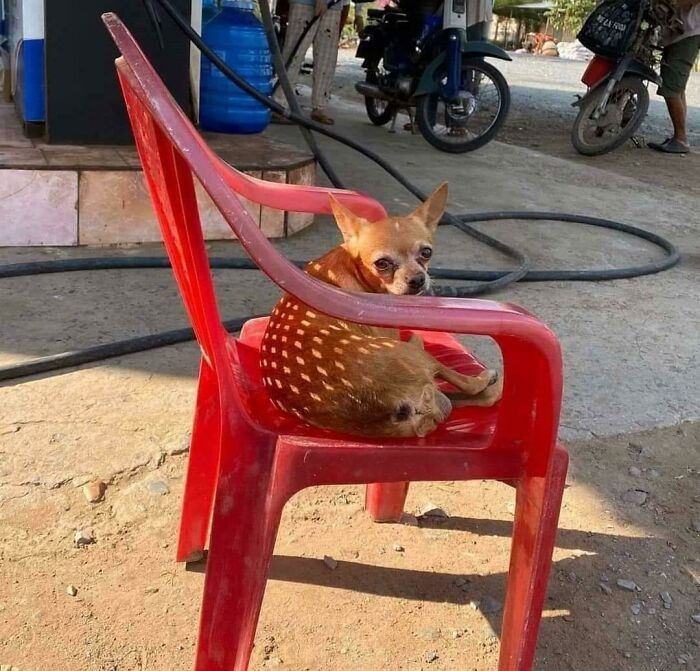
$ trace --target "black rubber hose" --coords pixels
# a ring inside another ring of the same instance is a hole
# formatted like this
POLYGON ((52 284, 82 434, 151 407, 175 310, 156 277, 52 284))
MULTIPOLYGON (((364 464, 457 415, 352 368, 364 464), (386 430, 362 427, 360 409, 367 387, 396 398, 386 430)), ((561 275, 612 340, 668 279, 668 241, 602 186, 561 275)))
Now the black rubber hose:
MULTIPOLYGON (((424 201, 428 195, 411 182, 397 169, 380 155, 364 146, 320 124, 284 107, 255 88, 233 70, 207 45, 173 5, 167 0, 156 0, 200 51, 236 85, 256 100, 273 111, 308 129, 333 139, 364 155, 378 165, 418 199, 424 201)), ((528 271, 529 261, 524 254, 508 245, 474 228, 460 218, 446 212, 441 223, 453 225, 477 240, 512 258, 518 263, 517 267, 496 280, 466 287, 455 288, 454 295, 464 297, 481 295, 499 290, 523 278, 528 271)), ((265 0, 261 0, 260 5, 263 22, 276 66, 283 87, 288 86, 291 91, 279 49, 270 12, 265 0)), ((328 162, 323 152, 316 146, 308 145, 335 187, 340 185, 339 180, 335 180, 325 167, 328 162)))
MULTIPOLYGON (((185 328, 138 337, 90 347, 81 350, 65 352, 33 359, 29 361, 13 364, 0 368, 0 382, 44 373, 66 368, 82 365, 124 355, 145 351, 156 348, 187 342, 194 340, 194 331, 190 328, 185 328)), ((244 317, 225 321, 223 326, 230 332, 236 332, 240 330, 245 322, 256 317, 244 317)))
MULTIPOLYGON (((448 296, 476 295, 502 288, 515 281, 599 281, 628 278, 659 272, 675 265, 680 259, 680 254, 673 244, 660 236, 645 230, 615 221, 565 213, 512 211, 454 215, 446 214, 442 223, 451 224, 478 240, 519 261, 517 270, 480 271, 442 268, 432 268, 431 275, 437 279, 474 280, 482 283, 471 287, 437 286, 435 293, 448 296), (596 270, 553 270, 533 271, 528 269, 527 258, 517 250, 468 225, 472 223, 497 220, 543 220, 579 223, 619 231, 648 241, 664 250, 667 254, 661 259, 647 264, 618 269, 596 270)), ((0 368, 0 382, 72 367, 109 358, 193 340, 192 329, 181 329, 162 333, 119 341, 75 351, 52 355, 0 368)), ((283 114, 304 128, 318 132, 362 153, 380 166, 419 199, 424 200, 426 195, 380 156, 368 149, 270 100, 239 77, 204 44, 196 33, 166 0, 157 0, 176 23, 215 65, 251 96, 278 113, 283 114)), ((0 266, 0 278, 7 278, 61 272, 109 269, 164 268, 171 266, 167 257, 99 257, 22 263, 0 266)), ((227 258, 215 257, 209 260, 212 268, 258 269, 249 258, 227 258)), ((275 61, 281 64, 281 56, 274 32, 268 33, 273 23, 265 0, 260 3, 275 61)), ((244 322, 252 318, 248 316, 225 321, 224 326, 230 331, 239 330, 244 322)), ((307 130, 304 138, 311 137, 310 148, 323 168, 326 159, 307 130)), ((339 181, 330 167, 329 179, 338 186, 339 181)), ((292 91, 290 107, 299 108, 292 91)), ((286 79, 286 71, 282 68, 281 78, 286 79)))

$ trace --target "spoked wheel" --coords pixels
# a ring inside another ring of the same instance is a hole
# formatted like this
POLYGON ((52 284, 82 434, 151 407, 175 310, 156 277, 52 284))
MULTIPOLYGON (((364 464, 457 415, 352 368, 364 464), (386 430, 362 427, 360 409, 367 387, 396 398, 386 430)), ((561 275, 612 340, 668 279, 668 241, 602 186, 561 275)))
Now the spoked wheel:
POLYGON ((421 133, 430 144, 443 151, 453 153, 461 153, 474 150, 489 142, 494 137, 505 121, 510 103, 510 93, 508 85, 502 74, 492 65, 479 59, 464 59, 462 63, 462 77, 461 88, 455 101, 445 101, 438 92, 420 97, 417 102, 416 120, 421 133))
POLYGON ((605 84, 601 85, 583 100, 572 130, 572 143, 579 153, 590 156, 600 155, 616 149, 632 137, 638 129, 646 116, 649 104, 649 94, 643 80, 635 75, 622 78, 616 85, 609 98, 605 112, 596 119, 592 118, 604 94, 605 84))
MULTIPOLYGON (((395 107, 387 101, 371 97, 365 96, 365 103, 367 115, 372 123, 378 126, 382 126, 389 122, 393 117, 395 113, 395 107)), ((381 66, 377 63, 373 63, 368 65, 366 73, 366 83, 377 85, 381 84, 382 73, 381 66)))

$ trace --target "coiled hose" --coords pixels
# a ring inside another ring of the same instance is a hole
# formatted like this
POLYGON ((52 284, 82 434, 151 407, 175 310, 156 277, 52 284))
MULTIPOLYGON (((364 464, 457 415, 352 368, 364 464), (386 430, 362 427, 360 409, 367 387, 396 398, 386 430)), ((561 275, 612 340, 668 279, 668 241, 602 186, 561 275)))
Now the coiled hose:
MULTIPOLYGON (((471 237, 514 259, 516 267, 510 270, 474 270, 431 268, 433 278, 477 282, 469 286, 436 286, 435 294, 460 297, 481 295, 500 290, 517 281, 601 281, 630 278, 661 272, 677 264, 681 256, 673 244, 659 235, 634 226, 611 220, 565 213, 521 211, 497 211, 481 213, 458 214, 446 213, 441 224, 454 226, 471 237), (645 264, 617 269, 595 270, 530 270, 526 255, 507 244, 472 227, 472 223, 497 220, 543 220, 576 223, 613 230, 646 240, 662 249, 666 253, 661 259, 645 264)), ((260 1, 261 15, 279 81, 289 105, 289 110, 248 84, 209 48, 169 0, 156 0, 192 43, 233 82, 252 97, 276 113, 284 116, 298 125, 306 142, 319 164, 335 187, 344 188, 343 183, 316 142, 311 131, 321 134, 357 151, 378 165, 417 198, 424 201, 426 194, 379 154, 347 137, 303 116, 287 76, 267 0, 260 1)), ((186 328, 94 346, 80 350, 51 355, 0 368, 0 381, 12 380, 187 341, 194 339, 193 330, 186 328)), ((166 268, 170 266, 167 257, 98 257, 23 263, 0 266, 0 279, 49 273, 113 269, 166 268)), ((248 258, 215 258, 210 259, 210 267, 243 270, 256 270, 257 266, 248 258)), ((143 0, 162 45, 158 14, 151 0, 143 0)), ((236 332, 251 316, 243 316, 223 322, 228 331, 236 332)))

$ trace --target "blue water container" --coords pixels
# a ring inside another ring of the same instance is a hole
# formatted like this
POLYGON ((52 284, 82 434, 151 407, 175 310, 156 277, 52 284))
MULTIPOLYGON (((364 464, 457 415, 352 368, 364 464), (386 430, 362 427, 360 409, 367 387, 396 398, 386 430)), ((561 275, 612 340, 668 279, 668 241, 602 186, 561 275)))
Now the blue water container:
MULTIPOLYGON (((249 83, 264 94, 270 95, 272 91, 271 81, 273 72, 271 56, 262 24, 255 12, 257 8, 256 3, 250 0, 223 0, 220 10, 202 27, 202 39, 216 54, 249 83)), ((262 132, 270 122, 271 111, 242 91, 225 76, 202 54, 200 88, 200 125, 203 129, 218 132, 245 134, 262 132)))

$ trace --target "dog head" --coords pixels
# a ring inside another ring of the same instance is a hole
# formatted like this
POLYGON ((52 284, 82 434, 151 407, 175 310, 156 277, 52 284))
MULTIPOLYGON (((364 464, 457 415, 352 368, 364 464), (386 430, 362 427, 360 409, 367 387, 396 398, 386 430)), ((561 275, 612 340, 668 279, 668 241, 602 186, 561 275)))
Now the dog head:
POLYGON ((433 236, 446 207, 448 188, 444 182, 430 196, 427 200, 406 216, 389 216, 382 220, 372 223, 355 215, 331 196, 331 206, 338 226, 344 238, 343 246, 355 261, 362 276, 376 293, 388 293, 400 295, 413 295, 425 293, 431 288, 428 267, 433 251, 433 236))

